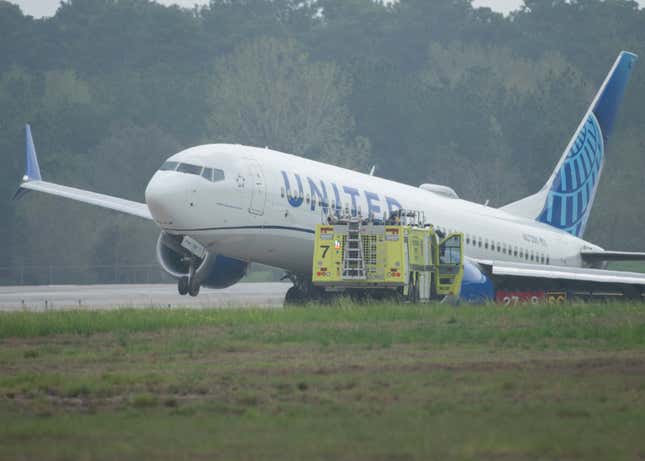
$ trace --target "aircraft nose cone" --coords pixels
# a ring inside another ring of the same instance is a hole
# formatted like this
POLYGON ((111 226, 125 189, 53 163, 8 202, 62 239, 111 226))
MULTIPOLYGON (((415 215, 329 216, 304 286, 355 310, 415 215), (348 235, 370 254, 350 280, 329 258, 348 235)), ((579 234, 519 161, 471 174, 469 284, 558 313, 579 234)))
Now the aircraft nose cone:
POLYGON ((186 202, 187 186, 181 179, 176 177, 173 173, 157 172, 151 179, 146 188, 145 193, 145 199, 151 214, 157 223, 163 226, 169 226, 176 225, 182 214, 186 212, 186 202))

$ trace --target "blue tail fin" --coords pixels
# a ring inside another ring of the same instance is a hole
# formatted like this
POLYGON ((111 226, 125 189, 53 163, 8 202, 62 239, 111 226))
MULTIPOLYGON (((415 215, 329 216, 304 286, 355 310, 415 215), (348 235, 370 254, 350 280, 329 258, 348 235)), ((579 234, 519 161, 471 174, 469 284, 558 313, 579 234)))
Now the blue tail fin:
POLYGON ((621 52, 548 181, 539 193, 502 208, 509 212, 534 219, 565 231, 580 238, 584 233, 593 203, 604 164, 606 147, 613 128, 618 109, 621 102, 637 56, 628 52, 621 52))

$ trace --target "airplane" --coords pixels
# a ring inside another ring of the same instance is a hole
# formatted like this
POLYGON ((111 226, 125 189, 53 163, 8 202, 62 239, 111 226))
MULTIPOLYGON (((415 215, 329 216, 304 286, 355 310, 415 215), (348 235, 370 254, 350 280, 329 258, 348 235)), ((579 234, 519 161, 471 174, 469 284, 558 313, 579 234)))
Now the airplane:
POLYGON ((201 287, 225 288, 242 280, 251 261, 283 269, 293 283, 286 296, 287 302, 317 299, 319 294, 311 283, 314 229, 333 215, 388 216, 402 209, 423 211, 429 224, 444 232, 456 231, 464 233, 465 273, 460 298, 469 301, 495 300, 498 292, 556 289, 589 293, 616 291, 627 297, 640 299, 645 290, 645 274, 606 270, 608 261, 645 259, 645 253, 607 251, 583 239, 605 161, 606 147, 637 56, 624 50, 618 56, 548 180, 537 193, 499 208, 462 200, 451 187, 434 184, 425 184, 415 187, 266 148, 227 144, 209 144, 189 148, 169 157, 151 178, 145 191, 145 204, 43 181, 30 129, 26 125, 26 171, 15 197, 34 190, 154 221, 160 230, 156 251, 161 268, 177 280, 179 294, 197 296, 201 287))

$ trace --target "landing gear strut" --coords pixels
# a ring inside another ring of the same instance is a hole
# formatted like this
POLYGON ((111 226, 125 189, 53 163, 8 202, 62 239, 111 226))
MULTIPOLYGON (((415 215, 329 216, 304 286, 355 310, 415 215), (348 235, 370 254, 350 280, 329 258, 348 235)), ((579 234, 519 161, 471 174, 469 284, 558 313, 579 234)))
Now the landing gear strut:
POLYGON ((191 261, 189 272, 188 276, 181 277, 178 281, 178 291, 181 296, 188 294, 193 297, 196 297, 200 291, 201 283, 198 276, 196 272, 197 261, 191 261))

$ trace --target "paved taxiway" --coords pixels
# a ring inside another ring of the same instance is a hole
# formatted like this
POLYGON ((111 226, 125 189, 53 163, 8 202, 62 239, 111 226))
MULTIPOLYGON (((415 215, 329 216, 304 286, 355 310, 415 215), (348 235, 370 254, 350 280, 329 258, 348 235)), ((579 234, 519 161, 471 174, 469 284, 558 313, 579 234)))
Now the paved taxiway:
POLYGON ((199 297, 180 296, 175 285, 156 284, 152 285, 98 285, 78 286, 72 285, 50 286, 24 286, 0 287, 0 311, 20 310, 25 309, 34 310, 81 308, 106 309, 124 307, 186 307, 197 308, 220 307, 282 307, 285 294, 291 284, 287 283, 241 283, 220 291, 202 288, 199 297))

